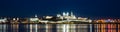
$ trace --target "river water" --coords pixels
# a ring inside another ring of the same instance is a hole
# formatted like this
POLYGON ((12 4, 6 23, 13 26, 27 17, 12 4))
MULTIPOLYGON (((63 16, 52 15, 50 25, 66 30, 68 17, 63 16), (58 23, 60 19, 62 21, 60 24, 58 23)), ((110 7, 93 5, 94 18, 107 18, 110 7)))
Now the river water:
POLYGON ((120 28, 118 27, 120 27, 118 23, 117 25, 115 24, 0 24, 0 32, 120 32, 120 28))

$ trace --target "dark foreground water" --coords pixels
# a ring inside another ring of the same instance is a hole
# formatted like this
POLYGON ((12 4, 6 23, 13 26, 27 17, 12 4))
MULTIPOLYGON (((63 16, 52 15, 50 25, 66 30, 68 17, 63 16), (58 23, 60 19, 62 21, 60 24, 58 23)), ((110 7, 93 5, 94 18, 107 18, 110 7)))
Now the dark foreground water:
POLYGON ((0 24, 0 32, 120 32, 120 24, 0 24))

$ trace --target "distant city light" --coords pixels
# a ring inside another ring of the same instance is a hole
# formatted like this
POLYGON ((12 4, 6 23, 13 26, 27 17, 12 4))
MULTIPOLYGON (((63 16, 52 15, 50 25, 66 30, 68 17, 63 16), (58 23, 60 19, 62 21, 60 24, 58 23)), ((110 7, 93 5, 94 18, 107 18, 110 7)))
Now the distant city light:
POLYGON ((30 18, 30 21, 36 21, 40 19, 37 18, 30 18))

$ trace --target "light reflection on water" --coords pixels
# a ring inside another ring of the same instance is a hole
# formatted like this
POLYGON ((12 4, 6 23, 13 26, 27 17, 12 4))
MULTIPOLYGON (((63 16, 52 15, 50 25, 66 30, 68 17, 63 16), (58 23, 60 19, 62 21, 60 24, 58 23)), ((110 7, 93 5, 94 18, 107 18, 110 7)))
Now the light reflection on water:
MULTIPOLYGON (((74 32, 78 30, 75 30, 76 28, 75 27, 76 24, 71 24, 70 26, 69 24, 0 24, 0 32, 74 32), (65 28, 68 27, 68 25, 69 25, 70 27, 69 28, 65 28), (65 26, 65 25, 67 25, 65 26)), ((88 27, 87 27, 88 25, 86 25, 86 27, 83 27, 81 26, 81 27, 86 29, 86 32, 89 32, 87 30, 88 27)), ((80 29, 80 30, 83 31, 80 29)), ((84 25, 85 26, 85 25, 84 25)), ((79 32, 79 31, 78 32, 79 32)))
POLYGON ((120 25, 117 26, 117 25, 115 25, 113 26, 113 24, 111 24, 111 26, 110 26, 110 24, 103 25, 102 23, 101 26, 100 26, 100 24, 96 24, 94 26, 92 24, 0 24, 0 32, 98 32, 98 31, 104 31, 105 32, 111 31, 111 32, 120 32, 120 28, 117 28, 117 27, 120 27, 120 25), (104 30, 100 30, 100 29, 104 29, 104 30), (103 27, 103 28, 100 28, 100 27, 103 27), (109 29, 112 29, 112 30, 109 30, 109 29), (110 28, 111 27, 111 28, 110 28))

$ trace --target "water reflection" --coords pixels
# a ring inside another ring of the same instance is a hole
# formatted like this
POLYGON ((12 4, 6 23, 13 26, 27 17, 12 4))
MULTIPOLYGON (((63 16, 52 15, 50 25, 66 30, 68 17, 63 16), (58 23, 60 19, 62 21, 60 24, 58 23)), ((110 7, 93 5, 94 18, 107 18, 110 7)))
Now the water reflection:
POLYGON ((120 25, 116 24, 93 24, 95 25, 91 24, 0 24, 0 32, 119 32, 120 28, 119 30, 120 25))
POLYGON ((87 29, 88 31, 88 24, 0 24, 0 32, 81 32, 79 31, 84 32, 82 31, 86 32, 84 31, 88 32, 87 29), (79 28, 79 29, 78 30, 78 28, 79 28), (76 29, 77 29, 77 30, 76 31, 76 29), (85 29, 86 30, 84 30, 84 29, 85 29))

